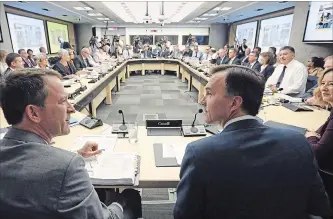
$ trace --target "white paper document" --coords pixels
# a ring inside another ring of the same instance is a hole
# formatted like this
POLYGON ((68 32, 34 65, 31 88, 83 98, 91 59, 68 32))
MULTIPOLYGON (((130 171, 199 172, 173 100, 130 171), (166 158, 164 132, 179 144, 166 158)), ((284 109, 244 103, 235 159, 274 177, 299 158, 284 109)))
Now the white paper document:
POLYGON ((163 150, 163 157, 166 158, 174 158, 176 156, 175 153, 174 149, 174 145, 170 144, 162 144, 163 150))
POLYGON ((87 135, 83 136, 79 136, 76 140, 75 142, 72 151, 81 149, 84 144, 89 141, 97 143, 100 150, 107 151, 113 151, 117 141, 117 135, 87 135))
POLYGON ((177 144, 162 144, 163 148, 163 157, 166 158, 176 158, 177 162, 177 164, 181 165, 182 160, 184 156, 186 148, 187 145, 177 144))
POLYGON ((120 179, 127 179, 133 182, 137 173, 138 168, 137 165, 137 155, 134 153, 122 153, 106 152, 102 152, 102 154, 90 159, 86 159, 86 168, 89 174, 90 178, 103 179, 115 180, 120 179))
POLYGON ((175 153, 177 162, 177 164, 181 165, 183 158, 185 154, 186 146, 188 145, 175 145, 174 148, 175 153))

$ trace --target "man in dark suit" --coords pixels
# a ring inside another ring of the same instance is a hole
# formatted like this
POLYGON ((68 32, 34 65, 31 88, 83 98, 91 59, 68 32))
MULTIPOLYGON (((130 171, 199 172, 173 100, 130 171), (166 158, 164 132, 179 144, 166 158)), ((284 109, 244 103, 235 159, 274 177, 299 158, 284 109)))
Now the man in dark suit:
POLYGON ((24 68, 24 63, 20 55, 16 53, 9 53, 6 58, 6 63, 8 67, 6 70, 3 75, 6 75, 10 73, 10 72, 15 70, 24 68))
POLYGON ((228 64, 229 60, 228 54, 226 54, 224 49, 223 48, 219 50, 218 54, 218 58, 216 60, 216 64, 219 65, 224 64, 228 64))
POLYGON ((28 53, 24 50, 26 49, 20 49, 19 48, 18 53, 21 57, 24 63, 24 68, 32 68, 33 66, 33 65, 29 59, 28 58, 28 53))
POLYGON ((246 66, 258 72, 261 72, 261 65, 258 61, 258 58, 259 56, 257 52, 251 52, 248 57, 248 64, 247 62, 246 66))
POLYGON ((205 107, 205 122, 210 123, 220 123, 224 128, 221 133, 188 144, 181 166, 180 179, 177 190, 177 199, 174 209, 174 219, 243 219, 247 218, 256 219, 306 219, 310 215, 321 216, 325 217, 330 215, 329 203, 322 183, 311 147, 303 135, 295 131, 265 126, 256 118, 262 99, 265 86, 265 82, 262 75, 244 66, 236 66, 222 65, 211 70, 212 76, 205 88, 206 92, 201 102, 205 107))
POLYGON ((244 56, 241 60, 241 65, 246 66, 246 63, 248 63, 248 57, 251 51, 252 50, 248 47, 247 49, 246 47, 245 54, 245 58, 244 56))
POLYGON ((87 142, 81 149, 74 153, 52 146, 51 142, 54 137, 70 134, 69 121, 71 114, 76 111, 69 102, 61 80, 61 75, 53 70, 31 69, 22 69, 11 73, 5 79, 0 91, 1 95, 0 102, 7 122, 12 126, 0 142, 0 153, 1 161, 0 170, 1 174, 0 187, 0 212, 1 218, 8 218, 61 219, 68 218, 75 219, 90 218, 107 219, 136 218, 141 217, 141 199, 139 193, 134 190, 126 190, 109 205, 101 203, 88 175, 82 156, 87 157, 98 155, 100 151, 97 144, 93 142, 87 142), (15 93, 15 98, 11 95, 15 93))
POLYGON ((229 51, 229 59, 228 64, 239 65, 241 65, 241 60, 237 58, 238 50, 234 48, 230 48, 229 51))
POLYGON ((88 48, 83 48, 81 51, 81 55, 75 57, 73 63, 74 61, 74 64, 77 70, 81 70, 88 67, 93 67, 93 65, 94 64, 90 63, 89 56, 90 53, 88 48))

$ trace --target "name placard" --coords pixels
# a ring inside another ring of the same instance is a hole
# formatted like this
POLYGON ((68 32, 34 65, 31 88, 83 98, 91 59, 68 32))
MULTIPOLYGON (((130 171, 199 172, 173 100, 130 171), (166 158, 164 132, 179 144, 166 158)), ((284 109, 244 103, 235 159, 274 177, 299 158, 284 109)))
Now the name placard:
POLYGON ((182 120, 162 120, 158 119, 160 120, 146 120, 146 128, 169 128, 182 127, 182 120))

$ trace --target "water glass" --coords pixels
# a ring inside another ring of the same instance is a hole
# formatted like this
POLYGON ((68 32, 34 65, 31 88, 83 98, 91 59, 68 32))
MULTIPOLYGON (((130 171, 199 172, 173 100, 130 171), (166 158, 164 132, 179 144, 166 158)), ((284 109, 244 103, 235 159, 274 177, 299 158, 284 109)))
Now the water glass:
POLYGON ((130 143, 133 144, 137 143, 138 141, 138 124, 136 123, 132 124, 130 124, 128 128, 128 138, 130 143))

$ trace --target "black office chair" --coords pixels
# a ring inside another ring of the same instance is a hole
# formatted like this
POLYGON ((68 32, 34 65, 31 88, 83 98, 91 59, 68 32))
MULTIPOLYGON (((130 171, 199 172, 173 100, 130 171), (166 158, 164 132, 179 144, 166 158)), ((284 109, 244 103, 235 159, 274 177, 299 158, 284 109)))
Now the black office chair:
MULTIPOLYGON (((323 183, 325 187, 326 191, 330 201, 332 212, 333 210, 333 173, 320 169, 319 168, 319 173, 323 181, 323 183)), ((333 218, 332 216, 331 218, 333 218)))

